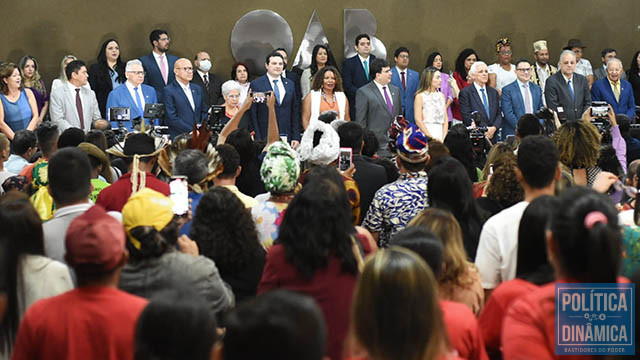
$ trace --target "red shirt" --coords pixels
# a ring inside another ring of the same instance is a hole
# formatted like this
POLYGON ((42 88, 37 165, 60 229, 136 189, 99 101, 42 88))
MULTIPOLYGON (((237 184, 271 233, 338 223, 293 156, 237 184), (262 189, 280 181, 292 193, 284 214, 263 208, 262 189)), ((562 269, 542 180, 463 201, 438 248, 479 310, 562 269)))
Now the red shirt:
MULTIPOLYGON (((116 211, 121 212, 123 208, 130 196, 132 191, 131 173, 126 173, 119 178, 116 182, 102 190, 99 194, 95 204, 101 205, 106 211, 116 211)), ((170 195, 170 189, 169 184, 159 180, 152 174, 145 172, 146 176, 146 188, 149 188, 168 196, 170 195)))
MULTIPOLYGON (((452 110, 452 114, 455 119, 462 120, 462 116, 460 110, 458 97, 457 96, 451 106, 452 110)), ((467 81, 467 80, 462 78, 462 77, 458 72, 454 72, 453 75, 459 89, 460 90, 470 85, 467 81)))
POLYGON ((460 358, 471 360, 488 360, 488 356, 486 352, 480 330, 474 313, 464 304, 441 299, 439 302, 444 322, 451 347, 457 351, 460 358))
POLYGON ((92 286, 75 289, 60 295, 39 301, 28 308, 19 327, 12 359, 16 360, 27 359, 31 360, 44 359, 107 359, 111 360, 124 359, 133 359, 135 326, 140 313, 147 304, 147 300, 124 292, 115 288, 92 286))

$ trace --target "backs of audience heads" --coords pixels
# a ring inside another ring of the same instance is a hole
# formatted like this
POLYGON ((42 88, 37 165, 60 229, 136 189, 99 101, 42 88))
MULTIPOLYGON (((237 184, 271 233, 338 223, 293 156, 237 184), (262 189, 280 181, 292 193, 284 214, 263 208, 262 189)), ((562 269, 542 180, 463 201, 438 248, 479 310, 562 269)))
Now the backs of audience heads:
POLYGON ((43 156, 47 157, 52 155, 57 149, 58 131, 58 126, 50 122, 43 122, 36 128, 35 132, 39 149, 42 151, 43 156))
POLYGON ((559 159, 565 166, 575 169, 584 169, 592 167, 596 165, 599 154, 600 144, 600 135, 596 127, 588 121, 579 120, 575 121, 567 121, 556 131, 553 137, 559 151, 559 159))
POLYGON ((326 341, 326 330, 322 312, 311 297, 285 290, 275 290, 262 295, 240 306, 225 317, 224 323, 226 331, 222 349, 217 348, 215 360, 236 360, 253 359, 276 360, 318 360, 323 359, 326 341))
POLYGON ((533 283, 537 285, 542 285, 550 282, 554 280, 554 271, 547 257, 546 240, 546 232, 549 228, 553 211, 559 204, 557 198, 552 196, 544 195, 533 200, 526 208, 520 221, 518 233, 518 241, 517 260, 516 277, 533 283))
POLYGON ((516 135, 522 139, 530 135, 542 135, 543 129, 539 119, 535 115, 531 114, 523 114, 518 120, 516 131, 516 135))
POLYGON ((482 170, 482 180, 487 180, 490 173, 491 166, 492 166, 496 159, 505 153, 509 153, 513 154, 513 149, 509 145, 504 142, 499 142, 492 146, 487 155, 487 159, 484 167, 482 170))
POLYGON ((391 240, 390 245, 395 246, 399 246, 413 251, 421 257, 429 266, 436 278, 439 279, 442 274, 443 266, 443 254, 444 250, 443 245, 439 238, 426 228, 417 226, 410 226, 395 234, 391 240))
POLYGON ((557 179, 560 173, 558 165, 559 157, 559 152, 553 141, 548 137, 540 135, 534 135, 525 137, 519 147, 517 156, 518 172, 526 184, 530 187, 536 189, 541 189, 551 185, 553 181, 557 179))
POLYGON ((100 130, 91 130, 86 134, 85 141, 92 144, 96 146, 103 151, 107 151, 105 150, 110 147, 108 147, 107 139, 104 132, 100 130))
POLYGON ((363 140, 364 145, 362 151, 362 155, 373 158, 379 148, 379 142, 374 132, 368 129, 364 129, 363 140))
POLYGON ((440 141, 436 139, 431 139, 429 142, 429 147, 428 152, 430 160, 427 164, 426 169, 429 173, 431 169, 442 157, 451 156, 448 148, 440 141))
POLYGON ((364 129, 358 124, 354 122, 348 122, 341 125, 337 130, 338 134, 340 138, 340 147, 345 147, 353 149, 353 154, 360 154, 363 145, 364 133, 364 129))
POLYGON ((196 185, 203 181, 209 172, 208 165, 208 160, 206 155, 202 151, 193 149, 185 149, 178 154, 174 160, 173 167, 173 176, 186 176, 187 180, 190 185, 196 185))
POLYGON ((414 252, 398 247, 392 247, 377 252, 366 260, 363 272, 357 284, 352 307, 352 324, 356 340, 363 345, 372 359, 436 359, 446 353, 447 339, 437 296, 437 287, 435 278, 428 265, 414 252))
POLYGON ((20 130, 15 133, 12 143, 13 151, 14 154, 23 156, 28 155, 27 152, 31 149, 35 150, 37 142, 35 132, 28 130, 20 130))
POLYGON ((476 182, 478 179, 476 168, 474 162, 473 150, 471 141, 469 137, 469 133, 464 124, 456 124, 449 130, 444 140, 444 144, 448 149, 452 157, 455 158, 462 163, 467 173, 469 178, 472 182, 476 182))
POLYGON ((241 167, 241 160, 239 152, 231 145, 227 144, 221 144, 214 147, 220 156, 223 166, 223 171, 216 177, 221 178, 233 178, 239 175, 238 171, 241 167))
POLYGON ((91 189, 91 165, 87 154, 78 148, 66 148, 58 151, 49 159, 48 168, 49 191, 57 206, 58 207, 84 202, 87 202, 91 189))
POLYGON ((60 135, 58 139, 58 150, 66 147, 75 147, 79 144, 85 141, 86 137, 84 131, 78 128, 72 127, 63 131, 60 135))
POLYGON ((488 182, 486 190, 488 198, 494 201, 503 209, 507 208, 519 202, 524 200, 524 190, 518 180, 516 172, 517 166, 516 156, 511 152, 500 154, 493 162, 493 174, 490 181, 488 182))

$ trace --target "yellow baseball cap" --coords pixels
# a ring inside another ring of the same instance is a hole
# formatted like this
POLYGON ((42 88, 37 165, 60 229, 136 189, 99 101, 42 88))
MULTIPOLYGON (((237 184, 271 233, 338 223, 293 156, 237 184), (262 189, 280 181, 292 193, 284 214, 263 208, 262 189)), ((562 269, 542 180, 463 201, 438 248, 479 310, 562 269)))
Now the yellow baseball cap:
POLYGON ((131 230, 140 226, 151 226, 158 231, 162 230, 164 227, 170 223, 174 216, 172 209, 173 203, 171 199, 164 195, 156 191, 149 188, 144 188, 131 196, 122 209, 123 223, 125 230, 129 240, 136 249, 141 250, 141 243, 130 234, 131 230))

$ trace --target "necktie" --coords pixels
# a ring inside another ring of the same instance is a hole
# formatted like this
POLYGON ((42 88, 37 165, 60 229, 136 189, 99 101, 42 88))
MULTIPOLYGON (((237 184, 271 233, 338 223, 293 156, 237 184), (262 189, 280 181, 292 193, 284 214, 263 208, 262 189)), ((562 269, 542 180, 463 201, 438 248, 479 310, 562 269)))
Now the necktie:
POLYGON ((369 69, 368 62, 369 61, 365 60, 363 62, 365 73, 367 80, 368 82, 369 78, 369 69))
POLYGON ((619 102, 620 93, 620 89, 619 87, 620 83, 618 82, 617 82, 613 84, 613 89, 614 95, 616 99, 617 102, 619 102))
POLYGON ((167 84, 168 78, 168 73, 164 55, 160 56, 160 68, 164 83, 167 84))
POLYGON ((279 106, 280 104, 280 91, 277 84, 278 80, 276 79, 273 80, 273 85, 274 93, 276 97, 276 102, 279 106))
POLYGON ((136 104, 140 113, 140 117, 143 117, 144 115, 144 111, 142 106, 140 97, 138 91, 138 87, 134 87, 134 91, 136 96, 136 104))
POLYGON ((207 91, 207 93, 209 88, 209 84, 208 75, 207 74, 204 74, 204 84, 205 88, 207 91))
POLYGON ((523 84, 522 87, 524 88, 525 92, 525 107, 526 113, 531 114, 533 113, 531 101, 531 95, 530 93, 528 84, 523 84))
POLYGON ((393 115, 393 105, 388 93, 387 88, 386 86, 383 86, 383 90, 386 103, 388 109, 391 115, 393 115))
POLYGON ((568 81, 568 85, 569 91, 573 102, 574 100, 575 102, 575 96, 571 82, 571 80, 568 81))
POLYGON ((80 94, 80 88, 76 88, 78 89, 75 89, 76 93, 76 106, 78 114, 78 117, 80 121, 80 127, 83 131, 84 129, 84 121, 83 108, 81 99, 80 94))
POLYGON ((401 79, 403 90, 406 91, 406 86, 405 71, 402 71, 401 74, 401 79))
POLYGON ((491 119, 489 106, 488 104, 488 100, 484 88, 480 89, 480 90, 482 94, 482 99, 486 114, 487 114, 487 119, 491 119))

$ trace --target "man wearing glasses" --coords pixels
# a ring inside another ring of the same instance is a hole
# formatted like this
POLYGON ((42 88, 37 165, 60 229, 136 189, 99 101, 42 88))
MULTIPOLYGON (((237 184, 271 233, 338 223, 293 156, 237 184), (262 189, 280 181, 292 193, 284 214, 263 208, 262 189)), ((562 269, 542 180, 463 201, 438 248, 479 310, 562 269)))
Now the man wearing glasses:
POLYGON ((163 102, 163 91, 166 86, 176 79, 172 70, 178 58, 175 56, 167 53, 171 40, 166 30, 156 29, 151 32, 149 39, 153 49, 151 53, 141 57, 140 60, 146 73, 145 84, 152 86, 156 90, 159 102, 163 102))
POLYGON ((165 117, 166 124, 169 129, 170 138, 173 139, 178 135, 192 131, 194 122, 200 124, 203 120, 207 118, 208 110, 205 103, 202 89, 199 85, 190 83, 193 78, 193 67, 191 61, 185 58, 181 58, 175 62, 174 68, 175 80, 167 85, 164 91, 165 117))
POLYGON ((532 68, 527 59, 520 59, 516 64, 516 74, 517 80, 507 85, 502 89, 501 106, 504 117, 502 124, 502 139, 506 139, 507 136, 514 135, 518 120, 523 114, 534 114, 543 107, 542 100, 542 92, 539 86, 530 81, 532 72, 532 68))
POLYGON ((130 117, 132 121, 125 121, 121 124, 130 131, 132 131, 133 123, 143 120, 145 104, 158 103, 156 92, 154 88, 148 85, 143 84, 145 77, 145 73, 142 64, 140 60, 135 59, 127 62, 125 70, 127 81, 117 87, 108 94, 106 118, 111 122, 111 127, 118 127, 118 120, 110 118, 110 108, 123 107, 130 109, 130 117))

